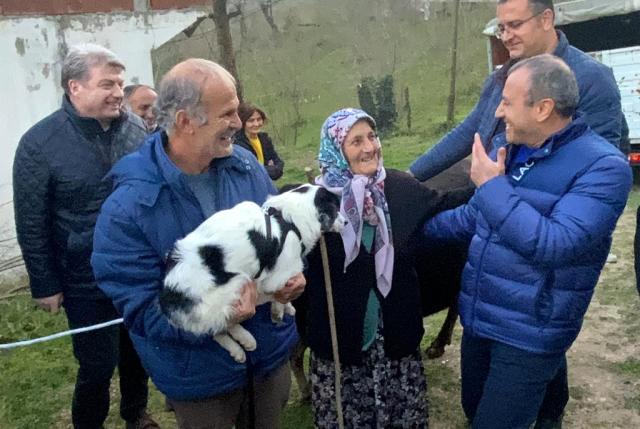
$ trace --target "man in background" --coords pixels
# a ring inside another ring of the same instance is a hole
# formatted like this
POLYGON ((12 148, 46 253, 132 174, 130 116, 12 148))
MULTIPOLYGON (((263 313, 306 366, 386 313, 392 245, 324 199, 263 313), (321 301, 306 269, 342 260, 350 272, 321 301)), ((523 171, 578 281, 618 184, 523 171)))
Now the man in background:
POLYGON ((154 108, 154 104, 157 98, 157 92, 150 86, 139 84, 125 86, 123 90, 124 95, 125 106, 144 120, 150 133, 155 131, 157 127, 156 117, 154 108))
POLYGON ((583 116, 584 121, 595 131, 616 147, 619 147, 623 117, 619 92, 615 79, 611 70, 585 53, 570 45, 565 35, 554 27, 555 12, 552 0, 498 0, 496 37, 500 39, 509 53, 510 60, 486 79, 478 102, 472 111, 464 120, 424 154, 414 161, 409 170, 418 180, 423 181, 433 177, 460 161, 471 153, 475 133, 479 133, 483 143, 490 150, 493 137, 504 131, 504 120, 493 115, 499 104, 507 74, 511 66, 521 60, 545 53, 550 53, 562 59, 574 72, 578 83, 580 100, 577 109, 583 116))
MULTIPOLYGON (((72 47, 63 63, 61 84, 65 92, 61 108, 36 124, 23 135, 17 148, 13 169, 14 203, 17 236, 29 277, 31 293, 39 307, 54 314, 64 307, 70 328, 80 328, 116 319, 120 316, 109 299, 98 289, 90 263, 95 223, 102 204, 111 191, 111 183, 103 181, 104 176, 122 156, 137 149, 146 136, 145 124, 137 117, 122 110, 124 64, 114 53, 98 45, 85 44, 72 47)), ((73 353, 79 364, 72 404, 72 422, 75 429, 96 429, 102 427, 109 410, 111 377, 118 365, 120 380, 120 415, 126 422, 126 429, 159 428, 146 412, 148 396, 148 377, 122 325, 116 325, 72 336, 73 353)))

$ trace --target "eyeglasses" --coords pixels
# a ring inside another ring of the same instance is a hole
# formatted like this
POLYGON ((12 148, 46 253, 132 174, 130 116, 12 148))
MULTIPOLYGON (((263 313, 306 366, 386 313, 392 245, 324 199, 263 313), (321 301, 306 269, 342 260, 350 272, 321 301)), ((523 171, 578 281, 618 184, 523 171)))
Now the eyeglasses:
POLYGON ((495 35, 498 39, 502 39, 503 34, 507 31, 512 32, 517 30, 522 27, 522 25, 545 12, 547 9, 537 13, 526 19, 522 20, 516 20, 497 24, 497 29, 496 27, 495 35))

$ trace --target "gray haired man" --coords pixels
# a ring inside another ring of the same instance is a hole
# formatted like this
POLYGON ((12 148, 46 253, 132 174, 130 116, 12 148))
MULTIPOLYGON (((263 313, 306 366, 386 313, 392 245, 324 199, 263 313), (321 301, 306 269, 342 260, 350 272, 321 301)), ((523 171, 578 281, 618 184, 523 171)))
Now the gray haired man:
MULTIPOLYGON (((101 206, 111 190, 111 184, 103 180, 112 165, 124 155, 136 149, 146 136, 145 124, 139 118, 122 111, 124 64, 114 53, 98 45, 82 44, 71 48, 63 63, 61 83, 65 93, 61 108, 36 124, 23 135, 16 152, 13 169, 14 203, 17 235, 29 277, 32 296, 39 307, 54 314, 64 306, 70 328, 78 328, 111 320, 120 317, 111 302, 97 287, 90 263, 94 227, 101 206)), ((74 428, 100 429, 106 418, 109 408, 109 386, 115 367, 119 367, 121 396, 120 413, 129 428, 158 428, 157 424, 146 414, 148 378, 125 330, 120 325, 76 335, 72 339, 73 351, 79 365, 72 405, 72 417, 74 428)))

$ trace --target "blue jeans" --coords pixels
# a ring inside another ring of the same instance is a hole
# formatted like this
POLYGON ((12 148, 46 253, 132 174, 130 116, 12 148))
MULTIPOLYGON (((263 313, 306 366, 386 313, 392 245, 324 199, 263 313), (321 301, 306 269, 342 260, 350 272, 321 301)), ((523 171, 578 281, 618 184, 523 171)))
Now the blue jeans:
POLYGON ((568 399, 565 353, 543 354, 528 352, 497 341, 472 336, 464 333, 461 346, 462 407, 473 429, 526 429, 538 418, 549 418, 554 419, 560 416, 568 399))
MULTIPOLYGON (((121 398, 120 405, 120 414, 124 420, 133 421, 146 409, 148 397, 148 376, 142 366, 139 358, 123 325, 114 325, 101 329, 75 335, 72 338, 73 353, 79 364, 72 404, 72 421, 75 429, 94 429, 101 428, 107 416, 109 408, 109 388, 116 365, 119 369, 121 398)), ((109 300, 66 297, 63 301, 70 328, 74 329, 112 320, 120 317, 109 300)))

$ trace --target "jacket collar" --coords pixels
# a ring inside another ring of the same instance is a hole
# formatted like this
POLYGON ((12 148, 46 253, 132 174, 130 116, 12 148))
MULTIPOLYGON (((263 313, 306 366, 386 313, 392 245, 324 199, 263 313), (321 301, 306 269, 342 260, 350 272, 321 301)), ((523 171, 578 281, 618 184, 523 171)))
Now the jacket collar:
MULTIPOLYGON (((180 170, 167 155, 165 148, 168 143, 168 136, 165 131, 152 134, 154 138, 153 144, 155 156, 161 173, 165 181, 170 185, 178 185, 183 186, 185 173, 180 170)), ((241 174, 247 174, 253 167, 247 158, 246 153, 234 147, 231 155, 223 158, 216 158, 211 161, 209 169, 219 172, 226 170, 233 170, 241 174)))
POLYGON ((569 43, 568 40, 563 32, 559 30, 555 30, 558 38, 558 43, 555 50, 554 49, 553 55, 558 57, 560 58, 564 58, 569 47, 569 43))
POLYGON ((90 137, 114 131, 126 120, 127 114, 123 110, 122 114, 111 123, 109 130, 104 131, 99 121, 94 118, 80 116, 66 94, 63 95, 62 106, 63 109, 70 119, 78 128, 82 133, 90 137))

